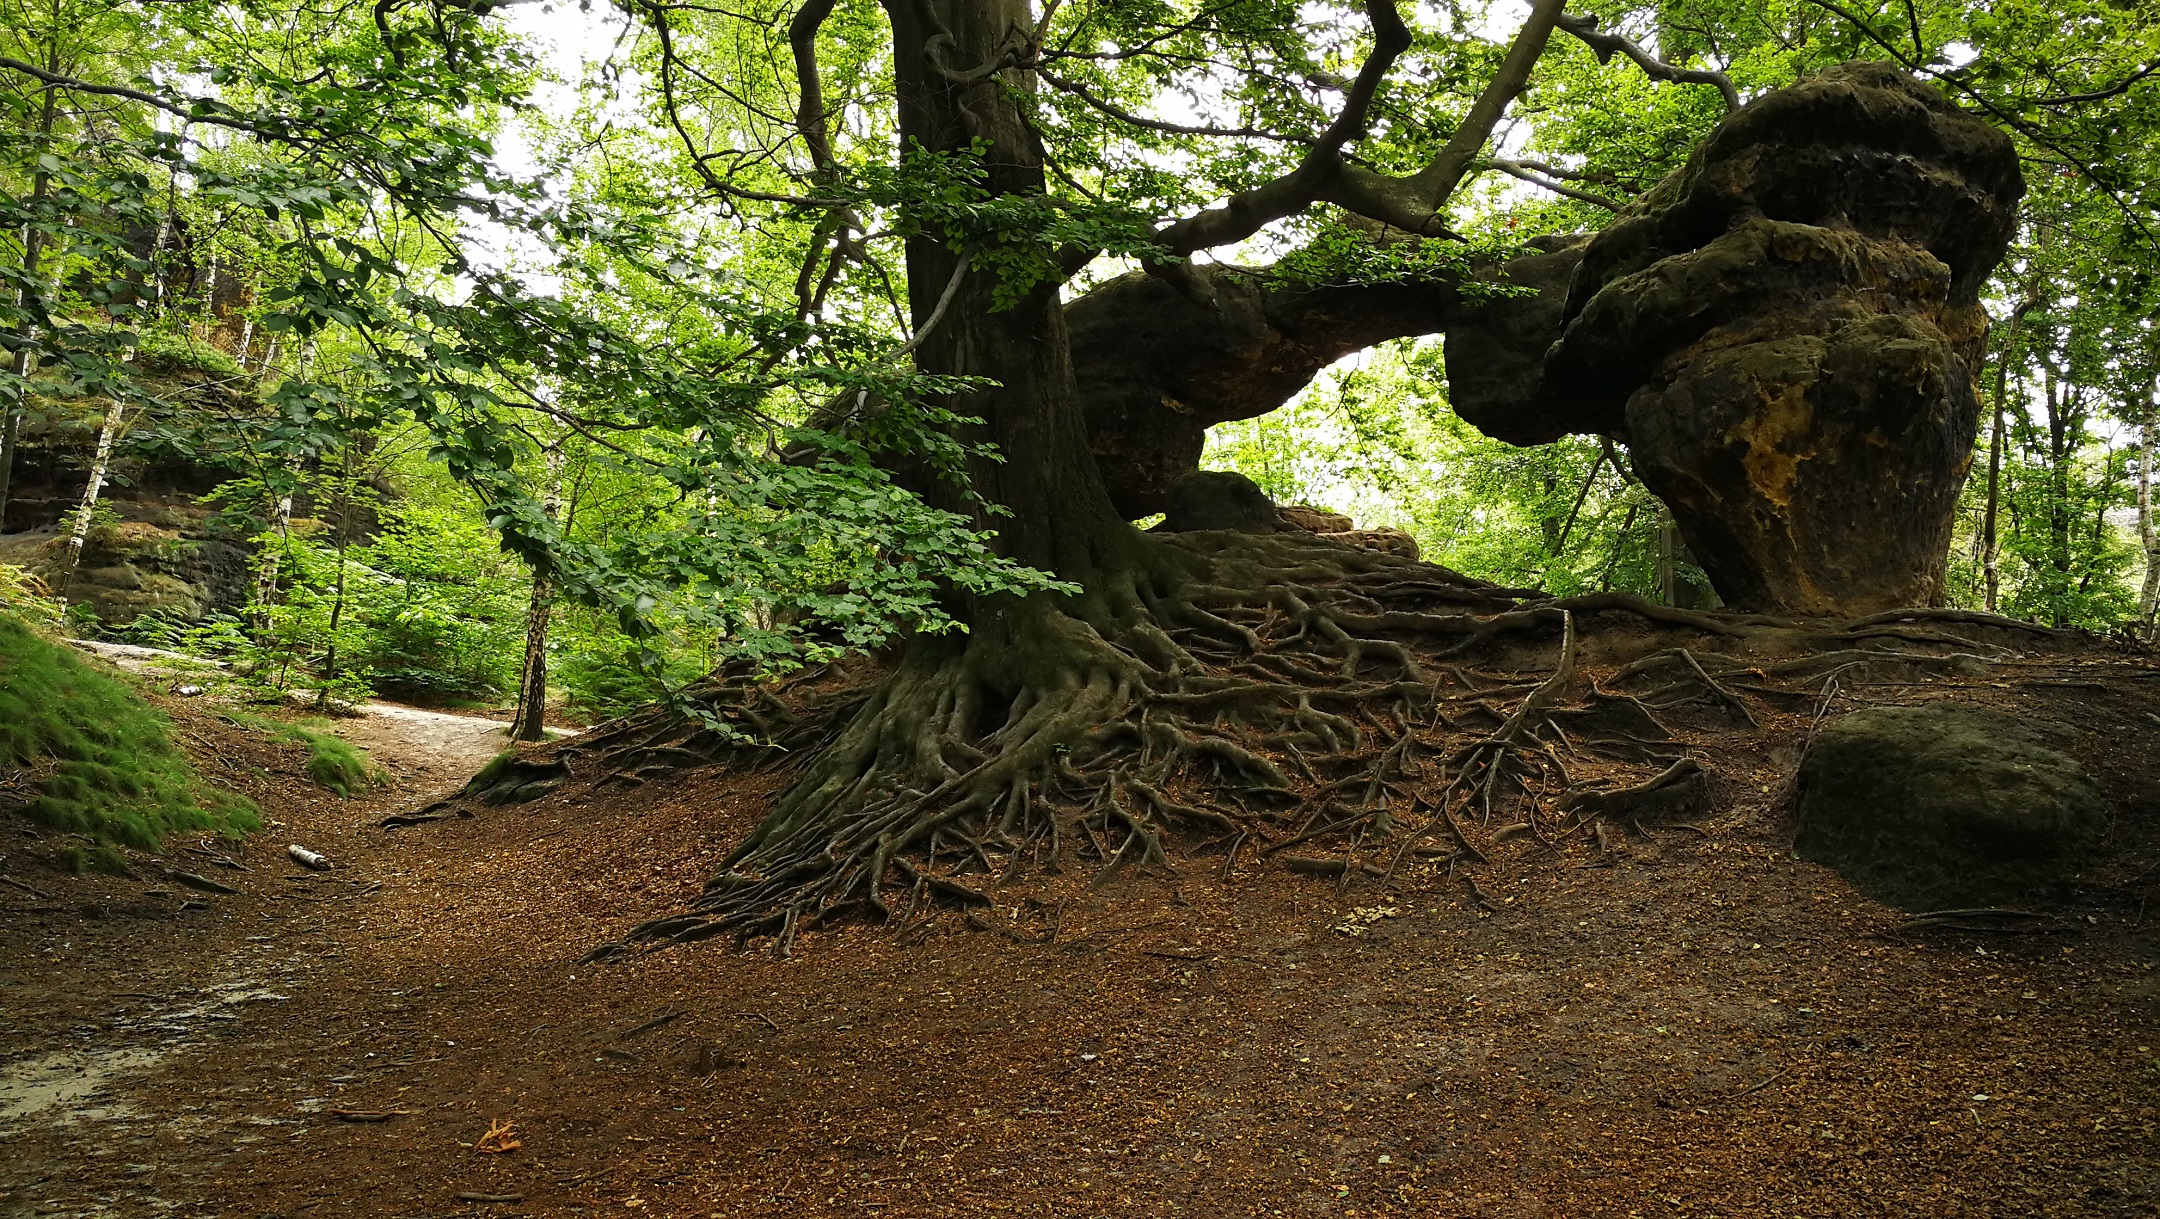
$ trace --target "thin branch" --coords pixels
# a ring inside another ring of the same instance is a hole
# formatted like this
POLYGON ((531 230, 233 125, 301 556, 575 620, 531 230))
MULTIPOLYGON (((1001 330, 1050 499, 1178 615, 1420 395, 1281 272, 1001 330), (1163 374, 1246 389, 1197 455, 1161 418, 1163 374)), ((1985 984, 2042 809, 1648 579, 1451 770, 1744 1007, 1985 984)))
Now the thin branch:
POLYGON ((2122 94, 2139 81, 2160 71, 2160 61, 2155 61, 2134 73, 2115 85, 2099 91, 2035 100, 2027 104, 2043 106, 2057 106, 2078 104, 2101 100, 2122 94))
POLYGON ((1599 32, 1599 19, 1593 15, 1563 15, 1557 20, 1558 27, 1589 46, 1601 64, 1609 62, 1615 53, 1623 54, 1635 63, 1651 78, 1676 83, 1705 84, 1717 87, 1725 101, 1727 113, 1739 109, 1741 102, 1737 89, 1725 73, 1708 70, 1682 68, 1654 57, 1634 41, 1623 36, 1599 32))
POLYGON ((271 139, 290 142, 297 138, 292 132, 264 126, 251 121, 218 113, 231 108, 214 99, 204 98, 193 99, 186 105, 149 93, 125 87, 92 83, 46 70, 10 57, 0 56, 0 67, 29 75, 47 84, 71 91, 126 99, 151 106, 184 119, 245 131, 271 139))
POLYGON ((1616 212, 1622 211, 1625 205, 1603 195, 1567 185, 1549 178, 1541 171, 1544 167, 1533 168, 1533 164, 1498 158, 1489 158, 1485 163, 1514 177, 1558 194, 1616 212))
POLYGON ((954 270, 929 316, 911 338, 887 359, 888 363, 896 361, 920 345, 943 319, 956 296, 969 265, 968 257, 965 252, 956 261, 954 270))
POLYGON ((1316 143, 1314 137, 1291 135, 1250 127, 1233 129, 1201 125, 1188 125, 1147 118, 1124 109, 1096 94, 1084 84, 1061 77, 1045 69, 1037 68, 1038 77, 1059 91, 1075 96, 1096 110, 1129 125, 1171 134, 1235 138, 1249 138, 1308 145, 1316 143))

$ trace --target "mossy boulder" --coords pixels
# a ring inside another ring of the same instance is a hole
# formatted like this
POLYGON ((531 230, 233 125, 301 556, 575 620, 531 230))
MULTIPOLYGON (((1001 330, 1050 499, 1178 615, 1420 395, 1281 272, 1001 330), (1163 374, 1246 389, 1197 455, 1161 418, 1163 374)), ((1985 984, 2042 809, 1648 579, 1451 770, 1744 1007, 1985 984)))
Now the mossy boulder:
POLYGON ((1922 707, 1877 707, 1854 712, 1822 728, 1800 769, 1796 848, 1802 856, 1833 868, 1870 898, 1913 910, 2010 900, 2077 878, 2105 829, 2109 809, 2099 786, 2078 762, 2050 744, 2068 730, 1976 707, 1936 704, 1922 707))

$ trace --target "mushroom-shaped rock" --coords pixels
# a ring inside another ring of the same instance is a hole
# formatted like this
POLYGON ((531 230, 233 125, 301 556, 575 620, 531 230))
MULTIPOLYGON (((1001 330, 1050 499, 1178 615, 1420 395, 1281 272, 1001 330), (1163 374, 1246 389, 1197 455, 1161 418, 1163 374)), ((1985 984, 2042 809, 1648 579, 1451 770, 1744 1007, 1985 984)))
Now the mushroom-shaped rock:
POLYGON ((1584 247, 1567 299, 1564 334, 1546 357, 1540 396, 1548 416, 1595 421, 1628 441, 1636 472, 1664 500, 1725 601, 1740 607, 1845 615, 1939 601, 1954 506, 1969 465, 1979 408, 1974 388, 1988 321, 1977 292, 2006 249, 2024 187, 2011 140, 1890 64, 1852 62, 1760 98, 1720 123, 1688 162, 1584 247))

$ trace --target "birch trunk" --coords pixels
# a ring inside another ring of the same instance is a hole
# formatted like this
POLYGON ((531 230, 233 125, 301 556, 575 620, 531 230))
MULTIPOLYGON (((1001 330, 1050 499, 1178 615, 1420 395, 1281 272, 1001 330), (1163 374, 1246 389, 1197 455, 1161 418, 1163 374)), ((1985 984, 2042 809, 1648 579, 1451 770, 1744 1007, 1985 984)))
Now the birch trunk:
POLYGON ((80 562, 98 498, 108 473, 111 455, 123 422, 124 406, 116 397, 111 402, 105 417, 89 476, 63 558, 60 588, 63 597, 80 562))
POLYGON ((257 632, 266 632, 269 627, 269 612, 275 601, 281 555, 290 544, 290 524, 294 497, 288 493, 280 498, 274 513, 274 529, 277 539, 266 546, 258 567, 255 621, 257 632))

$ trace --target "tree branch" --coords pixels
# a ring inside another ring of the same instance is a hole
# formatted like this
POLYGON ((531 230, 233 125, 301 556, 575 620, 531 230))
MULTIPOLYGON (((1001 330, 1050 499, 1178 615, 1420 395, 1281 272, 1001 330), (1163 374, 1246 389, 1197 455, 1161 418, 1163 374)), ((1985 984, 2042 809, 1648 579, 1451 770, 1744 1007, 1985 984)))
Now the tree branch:
POLYGON ((50 85, 76 92, 116 97, 148 105, 185 119, 248 132, 270 139, 291 142, 297 137, 290 131, 266 126, 222 112, 232 110, 228 105, 210 98, 191 99, 186 105, 149 93, 125 87, 97 84, 62 75, 10 57, 0 56, 0 67, 28 75, 50 85))
POLYGON ((1616 212, 1623 210, 1624 204, 1597 193, 1570 186, 1546 176, 1533 164, 1494 157, 1487 159, 1485 163, 1514 177, 1558 194, 1616 212))
POLYGON ((1589 46, 1601 64, 1609 62, 1615 53, 1623 54, 1635 63, 1651 78, 1676 83, 1705 84, 1717 87, 1724 98, 1727 111, 1737 110, 1742 103, 1737 90, 1728 76, 1722 72, 1682 68, 1656 58, 1632 40, 1620 35, 1603 33, 1598 30, 1599 19, 1593 15, 1563 15, 1557 20, 1558 27, 1589 46))
POLYGON ((808 0, 791 20, 788 31, 800 92, 796 125, 810 152, 814 170, 822 172, 832 167, 835 161, 830 139, 816 52, 816 36, 835 6, 835 0, 808 0))
MULTIPOLYGON (((1411 45, 1411 36, 1392 0, 1367 0, 1366 9, 1376 40, 1346 98, 1343 109, 1292 171, 1263 185, 1232 197, 1223 206, 1174 223, 1157 232, 1157 241, 1181 257, 1207 247, 1243 240, 1274 220, 1293 214, 1319 199, 1325 185, 1342 171, 1341 147, 1362 133, 1373 98, 1396 59, 1411 45)), ((1557 9, 1559 0, 1540 0, 1557 9)))
POLYGON ((1129 125, 1171 134, 1206 136, 1228 138, 1250 138, 1310 145, 1316 143, 1313 137, 1291 135, 1250 127, 1236 129, 1181 124, 1147 118, 1124 109, 1096 94, 1084 84, 1061 77, 1044 68, 1036 68, 1037 77, 1057 90, 1079 98, 1088 105, 1102 113, 1129 125))
POLYGON ((2072 105, 2107 99, 2122 94, 2139 81, 2160 71, 2160 60, 2156 60, 2113 86, 2099 91, 2034 100, 2029 105, 2050 106, 2072 105))
POLYGON ((1408 179, 1393 178, 1348 165, 1324 198, 1354 212, 1418 234, 1433 235, 1434 217, 1464 179, 1507 108, 1525 88, 1557 22, 1562 18, 1563 0, 1534 0, 1530 15, 1517 34, 1503 63, 1448 142, 1426 167, 1408 179))

